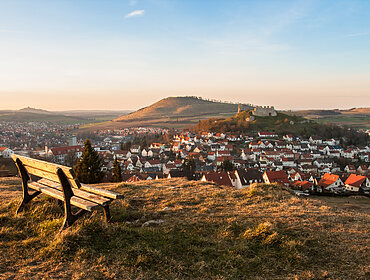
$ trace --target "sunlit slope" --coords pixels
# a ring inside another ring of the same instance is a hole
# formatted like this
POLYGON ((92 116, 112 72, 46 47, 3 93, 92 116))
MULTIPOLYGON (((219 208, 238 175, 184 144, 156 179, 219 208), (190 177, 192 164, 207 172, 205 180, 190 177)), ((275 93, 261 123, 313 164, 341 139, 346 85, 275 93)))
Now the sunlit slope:
MULTIPOLYGON (((166 119, 177 118, 192 117, 210 115, 235 114, 238 109, 238 104, 233 104, 213 101, 205 100, 194 97, 170 97, 161 100, 147 107, 141 109, 128 115, 116 119, 113 121, 127 121, 138 120, 142 121, 150 119, 166 119)), ((245 105, 246 108, 251 108, 253 107, 245 105)))

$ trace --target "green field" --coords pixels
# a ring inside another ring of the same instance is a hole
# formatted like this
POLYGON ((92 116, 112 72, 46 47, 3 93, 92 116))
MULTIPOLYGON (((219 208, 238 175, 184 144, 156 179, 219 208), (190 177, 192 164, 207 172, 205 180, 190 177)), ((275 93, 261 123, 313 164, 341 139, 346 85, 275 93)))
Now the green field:
POLYGON ((370 129, 370 108, 356 108, 348 110, 315 110, 293 111, 286 111, 287 114, 292 115, 297 115, 313 120, 317 121, 318 123, 333 124, 355 128, 362 129, 370 129))
POLYGON ((320 123, 327 123, 341 125, 355 128, 370 129, 370 116, 356 116, 338 115, 340 116, 335 116, 318 118, 314 118, 312 119, 320 123))
POLYGON ((47 122, 59 124, 67 124, 65 125, 72 124, 70 125, 79 124, 84 124, 99 123, 109 121, 119 116, 117 114, 98 114, 95 116, 92 114, 88 116, 81 114, 81 116, 73 116, 63 115, 55 113, 48 113, 46 114, 42 113, 38 113, 15 111, 0 111, 0 121, 5 121, 28 122, 47 122))

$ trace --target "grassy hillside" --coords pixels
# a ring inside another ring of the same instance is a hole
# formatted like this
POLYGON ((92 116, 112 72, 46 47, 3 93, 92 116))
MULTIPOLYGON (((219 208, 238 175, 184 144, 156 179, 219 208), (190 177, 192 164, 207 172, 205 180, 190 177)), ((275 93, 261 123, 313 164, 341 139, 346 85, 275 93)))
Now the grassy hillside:
POLYGON ((164 118, 164 119, 179 118, 199 116, 210 115, 219 115, 225 113, 233 113, 237 112, 238 108, 238 104, 233 104, 220 102, 216 102, 202 99, 194 97, 170 97, 161 100, 149 106, 127 115, 119 118, 113 121, 121 121, 140 120, 164 118))
POLYGON ((56 123, 69 124, 80 123, 84 123, 88 122, 88 120, 83 118, 73 117, 71 117, 63 115, 37 113, 29 112, 18 111, 16 112, 0 112, 0 121, 7 121, 30 122, 41 122, 46 121, 56 123))
POLYGON ((206 183, 190 182, 180 179, 141 182, 130 185, 100 185, 125 194, 125 199, 112 205, 113 222, 106 224, 101 217, 101 213, 95 213, 78 222, 60 235, 55 235, 62 221, 62 214, 55 201, 44 197, 35 200, 31 208, 21 215, 14 215, 20 195, 20 182, 16 179, 0 180, 0 275, 7 279, 41 278, 84 279, 368 279, 370 275, 369 263, 370 219, 369 211, 363 210, 337 208, 315 199, 302 199, 292 196, 286 189, 273 185, 258 185, 249 189, 237 190, 206 183))
MULTIPOLYGON (((195 97, 170 97, 161 100, 147 107, 141 109, 130 114, 117 118, 112 121, 88 126, 81 127, 77 133, 83 133, 96 130, 107 129, 116 129, 130 127, 137 127, 141 126, 150 127, 177 128, 184 128, 195 125, 199 120, 217 117, 232 117, 238 110, 238 105, 235 104, 205 100, 195 97)), ((253 108, 247 105, 242 105, 246 108, 253 108)))

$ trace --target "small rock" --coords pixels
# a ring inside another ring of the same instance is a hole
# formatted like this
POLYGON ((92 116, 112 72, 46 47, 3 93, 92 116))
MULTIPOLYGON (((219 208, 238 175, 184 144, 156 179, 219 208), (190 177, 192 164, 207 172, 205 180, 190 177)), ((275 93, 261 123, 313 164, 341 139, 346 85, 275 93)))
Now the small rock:
POLYGON ((164 220, 160 220, 162 219, 158 220, 150 220, 146 222, 142 225, 142 227, 146 227, 152 225, 156 225, 160 224, 164 222, 164 220))

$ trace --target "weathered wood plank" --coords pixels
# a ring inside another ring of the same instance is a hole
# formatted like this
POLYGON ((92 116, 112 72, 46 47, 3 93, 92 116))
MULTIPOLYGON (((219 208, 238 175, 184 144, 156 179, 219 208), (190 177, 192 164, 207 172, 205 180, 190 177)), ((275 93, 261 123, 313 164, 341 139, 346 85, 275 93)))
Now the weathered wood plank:
POLYGON ((50 180, 55 182, 59 182, 59 178, 57 174, 56 173, 52 173, 38 169, 35 168, 30 166, 25 166, 26 169, 28 173, 39 177, 46 178, 50 180))
MULTIPOLYGON (((109 204, 112 200, 112 199, 104 197, 79 189, 73 188, 75 189, 72 189, 75 196, 91 201, 100 205, 105 206, 109 204)), ((37 182, 44 185, 49 186, 58 190, 62 191, 62 188, 60 184, 56 182, 46 179, 42 179, 37 182)))
POLYGON ((125 197, 123 196, 125 195, 114 192, 97 188, 85 184, 81 184, 81 188, 80 189, 85 191, 100 195, 102 195, 102 196, 114 199, 121 199, 125 197))
MULTIPOLYGON (((33 182, 28 184, 29 187, 33 189, 58 199, 62 201, 64 201, 63 192, 56 189, 36 182, 33 182)), ((99 205, 91 201, 85 200, 79 197, 75 196, 73 196, 70 201, 71 201, 71 204, 80 208, 91 212, 91 211, 96 208, 100 206, 99 205)))
MULTIPOLYGON (((32 174, 39 177, 45 178, 52 181, 59 183, 59 178, 57 174, 46 172, 48 171, 43 171, 30 166, 25 166, 26 169, 29 174, 32 174)), ((71 184, 75 189, 76 187, 76 183, 74 180, 68 179, 71 184)))
MULTIPOLYGON (((66 174, 67 178, 71 180, 71 181, 75 179, 75 175, 73 170, 72 168, 44 161, 26 157, 14 154, 13 153, 12 157, 14 161, 18 158, 19 158, 24 166, 27 166, 47 172, 56 174, 56 173, 59 168, 62 169, 65 174, 66 174)), ((79 188, 80 186, 78 181, 77 183, 75 183, 76 187, 79 188)))

